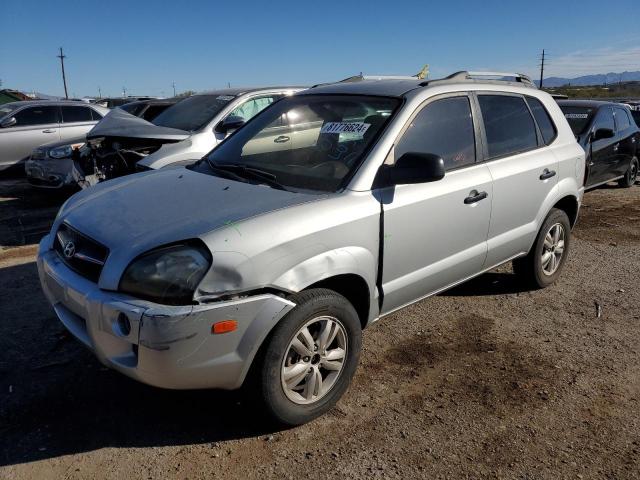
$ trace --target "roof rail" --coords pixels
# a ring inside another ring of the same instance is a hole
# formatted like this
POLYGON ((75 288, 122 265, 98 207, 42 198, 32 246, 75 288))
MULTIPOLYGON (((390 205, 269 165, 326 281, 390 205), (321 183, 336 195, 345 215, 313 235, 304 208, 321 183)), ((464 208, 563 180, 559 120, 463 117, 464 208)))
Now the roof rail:
POLYGON ((434 85, 445 83, 470 81, 497 82, 519 83, 533 88, 537 88, 534 82, 526 75, 518 73, 508 72, 476 71, 459 71, 441 79, 432 80, 428 80, 420 84, 421 86, 434 85), (491 78, 483 79, 483 77, 493 77, 491 78))
POLYGON ((321 86, 338 83, 349 83, 362 81, 367 80, 415 80, 418 78, 415 76, 408 76, 380 75, 367 75, 359 74, 334 82, 329 82, 317 84, 310 87, 311 88, 315 88, 321 86))

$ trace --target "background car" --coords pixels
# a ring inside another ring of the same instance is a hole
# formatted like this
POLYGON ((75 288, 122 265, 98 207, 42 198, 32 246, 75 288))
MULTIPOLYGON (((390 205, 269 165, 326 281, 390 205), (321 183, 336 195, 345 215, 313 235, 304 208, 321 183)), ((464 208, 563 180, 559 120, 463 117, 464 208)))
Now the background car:
MULTIPOLYGON (((87 168, 95 164, 94 170, 85 170, 88 181, 93 183, 142 170, 156 169, 175 164, 195 161, 213 149, 232 132, 272 103, 304 87, 269 87, 248 89, 223 89, 191 96, 168 108, 150 122, 135 117, 120 109, 116 109, 98 125, 86 135, 94 157, 85 163, 87 168)), ((277 135, 271 141, 286 146, 289 136, 277 135)))
POLYGON ((48 143, 76 138, 85 134, 108 113, 108 110, 97 105, 91 105, 70 101, 25 101, 3 104, 0 108, 0 170, 5 169, 27 158, 35 147, 48 143))
POLYGON ((93 100, 93 103, 100 106, 111 109, 136 101, 143 100, 155 99, 157 97, 143 96, 129 96, 127 97, 101 98, 93 100))
POLYGON ((149 121, 153 120, 157 116, 169 107, 184 99, 185 98, 177 98, 163 99, 152 99, 136 101, 125 104, 116 108, 119 108, 131 114, 149 121))
MULTIPOLYGON (((47 144, 34 149, 30 157, 25 163, 25 171, 27 179, 32 186, 52 189, 75 188, 84 186, 84 171, 80 164, 84 161, 89 161, 90 150, 86 143, 85 135, 72 139, 68 139, 47 144)), ((173 98, 171 99, 154 99, 132 102, 117 108, 124 110, 136 116, 150 120, 169 107, 183 98, 173 98)))
POLYGON ((569 123, 580 145, 585 149, 587 156, 585 176, 585 188, 593 188, 606 183, 617 180, 621 186, 628 187, 634 185, 638 172, 638 147, 640 143, 640 131, 634 120, 628 107, 617 103, 586 100, 565 100, 558 103, 569 123))

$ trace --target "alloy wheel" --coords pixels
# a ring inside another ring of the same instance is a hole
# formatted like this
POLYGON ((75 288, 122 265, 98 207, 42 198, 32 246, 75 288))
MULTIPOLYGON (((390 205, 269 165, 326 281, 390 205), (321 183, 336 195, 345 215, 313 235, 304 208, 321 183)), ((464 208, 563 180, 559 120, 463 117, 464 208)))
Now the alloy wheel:
POLYGON ((316 402, 323 397, 332 389, 344 368, 347 355, 347 337, 345 328, 337 318, 329 316, 319 316, 309 321, 298 330, 286 349, 281 369, 281 381, 284 392, 288 399, 297 404, 310 404, 316 402))
POLYGON ((565 227, 560 223, 556 223, 551 226, 546 235, 544 241, 541 258, 542 271, 545 275, 550 276, 554 274, 560 266, 564 252, 565 242, 565 227))

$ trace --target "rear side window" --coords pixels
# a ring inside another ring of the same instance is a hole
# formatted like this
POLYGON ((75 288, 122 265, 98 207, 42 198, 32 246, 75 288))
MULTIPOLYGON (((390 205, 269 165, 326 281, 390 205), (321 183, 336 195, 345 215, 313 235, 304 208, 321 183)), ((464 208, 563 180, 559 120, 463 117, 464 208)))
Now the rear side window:
POLYGON ((493 158, 522 152, 537 147, 537 134, 535 124, 530 112, 523 98, 518 96, 496 95, 479 95, 478 97, 485 128, 489 157, 493 158))
POLYGON ((624 131, 624 130, 628 129, 631 125, 629 118, 626 111, 621 108, 615 108, 615 118, 618 132, 624 131))
POLYGON ((150 105, 144 112, 142 116, 145 120, 150 121, 160 114, 163 111, 168 108, 169 105, 150 105))
POLYGON ((75 106, 61 106, 62 115, 62 119, 63 123, 84 122, 88 121, 92 121, 91 109, 87 107, 75 106))
POLYGON ((49 124, 54 123, 58 123, 58 107, 54 106, 45 106, 41 107, 30 107, 22 110, 15 115, 16 121, 16 126, 25 126, 49 124))
POLYGON ((545 144, 548 145, 552 142, 556 135, 557 130, 551 118, 546 109, 540 101, 533 97, 526 97, 526 100, 531 110, 542 135, 545 144))
POLYGON ((449 170, 473 164, 476 158, 474 130, 470 104, 468 97, 462 96, 434 101, 422 109, 412 121, 395 148, 395 159, 399 159, 404 153, 411 152, 436 154, 444 158, 445 168, 449 170))
POLYGON ((91 111, 92 118, 94 121, 99 120, 100 120, 104 117, 102 115, 95 110, 94 109, 90 109, 91 111))

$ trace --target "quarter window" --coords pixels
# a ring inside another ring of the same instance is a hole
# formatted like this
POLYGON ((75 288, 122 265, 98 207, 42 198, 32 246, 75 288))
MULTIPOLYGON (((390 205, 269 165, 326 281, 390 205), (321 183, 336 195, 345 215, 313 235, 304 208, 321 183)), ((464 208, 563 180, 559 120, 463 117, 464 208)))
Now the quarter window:
POLYGON ((629 128, 631 124, 626 111, 621 108, 615 108, 615 118, 617 127, 617 131, 620 132, 625 130, 629 128))
POLYGON ((476 158, 474 129, 469 99, 465 96, 460 96, 434 101, 421 110, 411 122, 395 149, 395 159, 408 152, 429 153, 438 155, 443 158, 447 171, 474 163, 476 158))
POLYGON ((94 121, 99 120, 100 120, 104 117, 102 115, 95 110, 94 109, 90 109, 91 111, 92 118, 94 121))
POLYGON ((526 99, 537 123, 543 138, 545 144, 548 145, 552 142, 556 135, 556 128, 547 111, 541 102, 537 99, 533 97, 526 97, 526 99))
POLYGON ((16 121, 16 126, 23 126, 40 125, 58 123, 58 107, 54 106, 44 106, 42 107, 30 107, 22 110, 15 115, 16 121))
POLYGON ((519 96, 497 95, 478 95, 487 139, 487 145, 489 157, 498 157, 522 152, 537 147, 537 136, 535 124, 530 112, 523 98, 519 96))
POLYGON ((88 107, 74 106, 61 106, 62 115, 62 119, 63 123, 83 122, 92 121, 91 111, 88 107))

